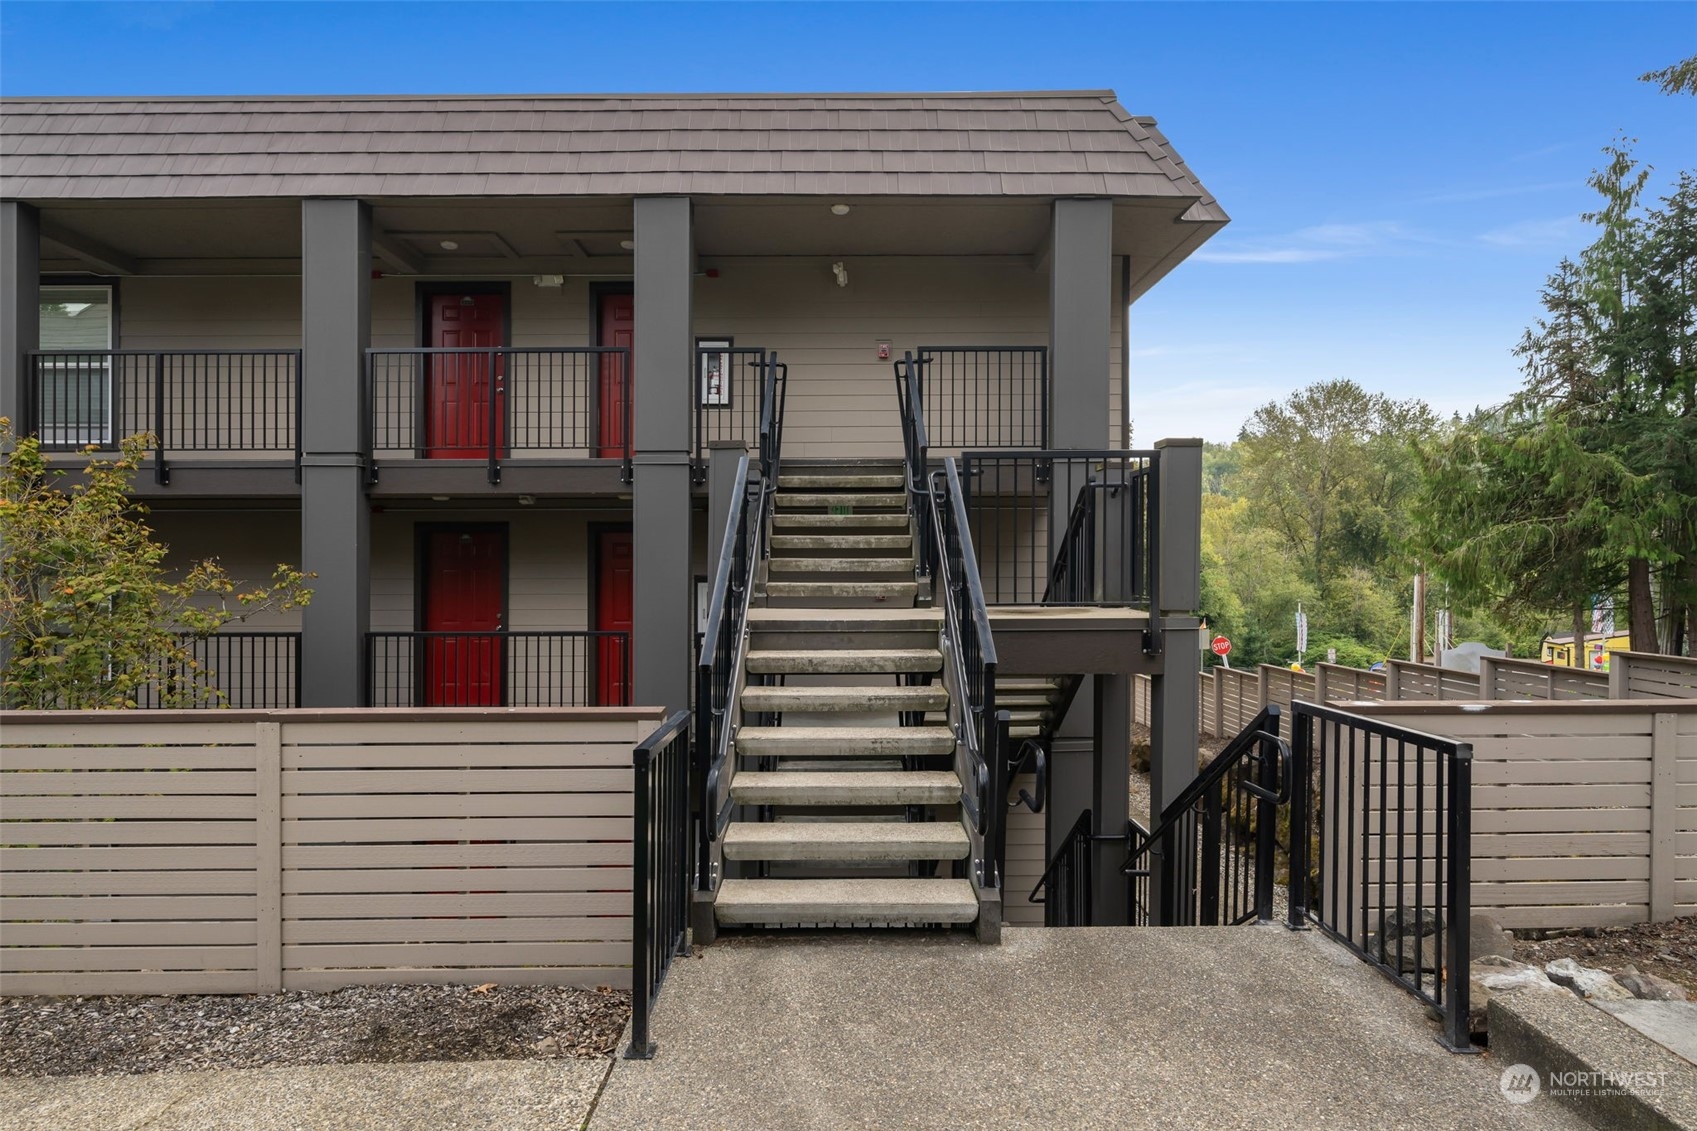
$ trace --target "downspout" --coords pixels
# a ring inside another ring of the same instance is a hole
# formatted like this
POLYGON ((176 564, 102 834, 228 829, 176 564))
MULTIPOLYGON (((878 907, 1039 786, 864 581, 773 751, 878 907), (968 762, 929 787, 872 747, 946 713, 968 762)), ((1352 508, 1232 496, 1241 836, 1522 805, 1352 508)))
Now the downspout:
POLYGON ((1121 407, 1122 419, 1120 423, 1123 449, 1132 449, 1131 398, 1131 343, 1129 291, 1131 284, 1131 273, 1130 256, 1121 256, 1119 299, 1122 324, 1121 357, 1122 403, 1121 407))

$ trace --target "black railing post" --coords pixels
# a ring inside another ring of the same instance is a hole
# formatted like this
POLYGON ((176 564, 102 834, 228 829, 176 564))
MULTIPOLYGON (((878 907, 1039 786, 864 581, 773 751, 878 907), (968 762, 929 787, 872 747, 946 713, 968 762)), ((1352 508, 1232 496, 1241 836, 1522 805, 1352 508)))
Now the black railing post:
POLYGON ((1311 820, 1310 746, 1312 738, 1313 718, 1293 704, 1291 759, 1292 788, 1289 807, 1287 901, 1287 926, 1294 930, 1307 930, 1307 908, 1309 896, 1309 856, 1312 843, 1311 820))
POLYGON ((1455 746, 1447 782, 1446 877, 1447 905, 1444 909, 1445 948, 1442 991, 1444 1004, 1444 1044, 1454 1051, 1471 1051, 1469 1016, 1470 1005, 1471 829, 1471 744, 1460 743, 1455 746))
POLYGON ((651 834, 650 787, 652 752, 645 744, 633 752, 635 818, 634 837, 632 984, 632 1038, 623 1056, 628 1059, 651 1059, 657 1049, 649 1033, 652 986, 650 969, 649 940, 652 927, 650 916, 651 883, 650 838, 651 834))
POLYGON ((487 349, 483 355, 483 360, 486 367, 486 383, 488 399, 486 424, 487 444, 487 479, 492 486, 501 483, 501 468, 499 456, 499 443, 503 421, 500 411, 500 400, 497 375, 497 349, 487 349))
MULTIPOLYGON (((1259 745, 1258 783, 1262 791, 1256 795, 1255 806, 1256 822, 1254 890, 1256 920, 1261 923, 1271 923, 1274 881, 1276 845, 1277 798, 1280 787, 1279 749, 1275 738, 1263 738, 1259 745)), ((1270 709, 1268 733, 1277 736, 1280 721, 1279 715, 1270 709)))
MULTIPOLYGON (((302 350, 293 350, 288 353, 292 359, 293 385, 293 424, 294 480, 297 485, 302 482, 302 445, 303 411, 302 394, 304 386, 303 361, 302 350)), ((368 444, 369 425, 369 411, 361 432, 362 438, 368 444)), ((370 360, 368 355, 363 361, 362 370, 369 371, 370 360)), ((369 398, 369 377, 367 377, 367 401, 369 398)))
MULTIPOLYGON (((154 380, 154 412, 153 431, 155 442, 155 482, 163 487, 170 482, 169 469, 166 460, 166 401, 164 353, 151 354, 154 380)), ((117 385, 115 372, 112 381, 117 385)))
POLYGON ((1232 788, 1232 778, 1228 776, 1208 788, 1202 799, 1201 844, 1199 886, 1199 906, 1194 925, 1219 926, 1221 863, 1222 790, 1232 788))

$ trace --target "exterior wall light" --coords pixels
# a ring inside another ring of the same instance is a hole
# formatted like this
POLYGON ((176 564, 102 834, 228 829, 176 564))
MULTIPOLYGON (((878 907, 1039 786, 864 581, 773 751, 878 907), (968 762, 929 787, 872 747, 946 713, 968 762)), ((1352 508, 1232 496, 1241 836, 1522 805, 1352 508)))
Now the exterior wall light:
POLYGON ((844 216, 850 213, 852 207, 845 203, 835 203, 830 208, 831 213, 836 216, 844 216))

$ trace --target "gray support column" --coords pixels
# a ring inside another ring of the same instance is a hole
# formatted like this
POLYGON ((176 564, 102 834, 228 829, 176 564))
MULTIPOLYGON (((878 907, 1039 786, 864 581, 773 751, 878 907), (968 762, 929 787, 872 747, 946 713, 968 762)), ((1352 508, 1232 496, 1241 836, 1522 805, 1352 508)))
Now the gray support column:
POLYGON ((356 199, 303 200, 302 219, 302 567, 317 574, 314 599, 302 614, 301 706, 346 707, 365 704, 364 640, 369 626, 369 507, 366 497, 364 362, 369 338, 370 242, 369 205, 356 199))
MULTIPOLYGON (((1197 776, 1199 622, 1193 614, 1200 599, 1200 548, 1202 448, 1198 439, 1167 439, 1155 443, 1160 455, 1160 557, 1157 599, 1163 670, 1153 675, 1151 690, 1151 813, 1156 819, 1197 776)), ((1153 906, 1160 907, 1160 863, 1156 861, 1151 892, 1153 906)))
POLYGON ((647 197, 634 201, 635 254, 634 439, 636 449, 634 495, 634 702, 676 710, 687 705, 690 673, 691 503, 690 439, 693 347, 692 328, 693 242, 690 200, 677 197, 647 197))
POLYGON ((40 254, 39 213, 31 204, 5 200, 0 203, 0 415, 10 419, 16 432, 22 433, 26 429, 29 394, 26 353, 39 347, 39 300, 40 254))
POLYGON ((1114 376, 1111 369, 1111 313, 1114 285, 1111 254, 1112 201, 1107 199, 1063 199, 1054 201, 1051 232, 1050 396, 1051 448, 1106 449, 1110 433, 1109 393, 1114 376))
MULTIPOLYGON (((1096 737, 1093 832, 1107 837, 1117 836, 1126 831, 1129 814, 1129 788, 1131 713, 1131 676, 1123 674, 1095 676, 1094 726, 1096 737)), ((1093 925, 1126 925, 1130 923, 1129 882, 1120 869, 1129 848, 1124 840, 1101 840, 1092 845, 1093 925)))
POLYGON ((731 508, 737 493, 743 489, 746 481, 736 475, 742 456, 749 453, 746 444, 741 441, 711 441, 708 445, 707 475, 708 493, 708 519, 706 529, 707 570, 711 586, 731 508))

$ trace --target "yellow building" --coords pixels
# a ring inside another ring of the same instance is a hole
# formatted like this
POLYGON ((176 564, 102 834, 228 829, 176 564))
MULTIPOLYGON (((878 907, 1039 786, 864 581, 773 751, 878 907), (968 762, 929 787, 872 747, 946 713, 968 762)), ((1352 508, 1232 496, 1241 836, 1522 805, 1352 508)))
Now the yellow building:
POLYGON ((1586 635, 1584 648, 1589 662, 1582 664, 1574 664, 1574 634, 1548 635, 1543 640, 1541 655, 1542 662, 1559 666, 1586 666, 1596 670, 1608 670, 1610 657, 1613 652, 1631 650, 1631 637, 1629 632, 1618 631, 1608 636, 1586 635))

